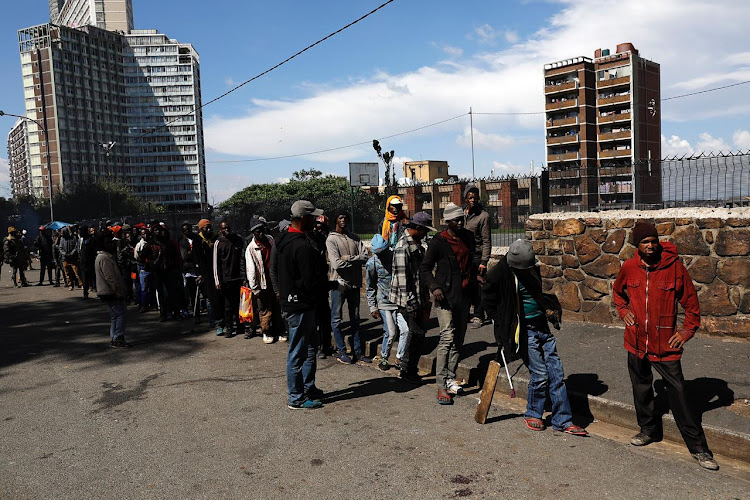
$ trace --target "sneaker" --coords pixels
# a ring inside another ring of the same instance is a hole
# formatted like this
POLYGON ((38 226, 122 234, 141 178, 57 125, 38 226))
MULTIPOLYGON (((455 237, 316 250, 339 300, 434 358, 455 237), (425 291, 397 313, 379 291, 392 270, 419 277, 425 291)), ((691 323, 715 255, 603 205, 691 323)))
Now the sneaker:
POLYGON ((710 453, 704 452, 698 453, 692 453, 691 456, 697 460, 700 466, 706 469, 711 470, 718 470, 719 466, 710 453))
POLYGON ((371 357, 366 356, 359 354, 355 356, 357 362, 362 363, 371 364, 373 360, 371 357))
POLYGON ((387 371, 390 367, 390 366, 387 359, 385 358, 381 358, 378 363, 378 368, 383 371, 387 371))
POLYGON ((278 341, 281 342, 286 342, 288 341, 288 337, 285 335, 281 335, 278 337, 278 341))
POLYGON ((312 400, 318 401, 324 397, 324 391, 316 387, 314 387, 305 393, 306 397, 312 400))
POLYGON ((110 343, 110 347, 117 349, 125 348, 129 348, 130 346, 123 338, 119 338, 117 339, 112 339, 110 343))
POLYGON ((352 364, 353 362, 351 357, 347 354, 343 352, 339 354, 337 359, 340 363, 345 364, 352 364))
POLYGON ((327 359, 328 356, 325 350, 321 349, 318 353, 317 355, 319 359, 327 359))
POLYGON ((631 438, 630 443, 634 446, 644 446, 649 444, 653 442, 653 438, 645 433, 640 432, 631 438))
MULTIPOLYGON (((263 336, 263 343, 268 344, 270 344, 274 342, 274 337, 268 335, 264 333, 263 336)), ((249 333, 245 336, 248 337, 249 333)))
POLYGON ((457 395, 463 392, 463 387, 454 380, 450 379, 446 381, 446 389, 449 393, 453 395, 457 395))
POLYGON ((216 330, 216 336, 223 336, 224 334, 224 328, 220 326, 216 330))
POLYGON ((316 409, 321 407, 324 405, 320 401, 307 399, 303 402, 299 403, 288 403, 287 407, 293 410, 316 409))
POLYGON ((418 375, 410 373, 405 370, 401 370, 399 373, 399 377, 400 379, 413 384, 417 385, 421 384, 421 379, 418 375))
POLYGON ((231 330, 225 330, 224 337, 227 338, 231 338, 235 336, 235 332, 231 330))

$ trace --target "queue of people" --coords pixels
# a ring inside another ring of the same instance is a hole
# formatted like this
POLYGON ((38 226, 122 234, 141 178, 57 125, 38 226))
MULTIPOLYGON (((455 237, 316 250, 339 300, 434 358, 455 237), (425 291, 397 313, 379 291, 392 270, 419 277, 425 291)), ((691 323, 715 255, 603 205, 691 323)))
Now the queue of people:
MULTIPOLYGON (((388 371, 391 351, 396 344, 395 366, 401 379, 419 385, 418 363, 432 312, 437 318, 440 333, 436 353, 436 403, 449 406, 463 390, 455 376, 468 326, 492 321, 499 352, 521 358, 530 371, 524 424, 534 432, 546 428, 542 417, 548 395, 552 405, 551 424, 555 430, 575 436, 588 436, 587 430, 573 423, 562 363, 550 325, 559 329, 561 311, 542 288, 542 279, 531 241, 517 239, 498 263, 489 269, 489 226, 473 186, 465 191, 466 207, 448 203, 441 214, 446 227, 441 231, 431 226, 433 218, 423 211, 406 217, 400 197, 388 197, 381 232, 373 236, 369 249, 349 227, 349 213, 336 213, 331 229, 328 216, 306 199, 291 205, 289 221, 281 221, 275 238, 265 218, 256 214, 251 220, 248 242, 233 231, 229 221, 221 221, 217 235, 210 220, 199 220, 196 234, 190 222, 182 224, 180 241, 173 239, 164 224, 155 222, 139 229, 119 225, 90 233, 86 227, 66 228, 54 236, 43 230, 36 242, 41 264, 39 285, 56 270, 56 287, 61 273, 67 286, 95 290, 110 312, 110 345, 114 348, 129 347, 125 339, 125 314, 129 300, 143 313, 156 308, 161 322, 199 316, 204 305, 216 336, 252 338, 240 314, 241 287, 250 289, 263 343, 288 342, 286 365, 288 409, 319 409, 326 394, 316 384, 317 359, 334 354, 342 365, 375 361, 366 355, 360 333, 360 301, 364 295, 371 317, 383 323, 383 340, 377 366, 388 371), (348 312, 348 330, 343 327, 344 303, 348 312), (346 333, 352 337, 351 350, 345 343, 346 333)), ((696 291, 672 243, 660 243, 654 224, 638 223, 632 232, 638 253, 624 264, 613 286, 613 301, 626 326, 625 344, 640 432, 630 441, 636 447, 661 439, 661 419, 655 415, 652 367, 664 378, 675 421, 692 455, 704 469, 717 469, 701 426, 687 403, 680 360, 684 345, 701 325, 696 291), (677 328, 678 302, 686 312, 683 324, 677 328)), ((4 261, 20 272, 21 287, 25 281, 18 254, 16 230, 12 227, 3 243, 4 261)))

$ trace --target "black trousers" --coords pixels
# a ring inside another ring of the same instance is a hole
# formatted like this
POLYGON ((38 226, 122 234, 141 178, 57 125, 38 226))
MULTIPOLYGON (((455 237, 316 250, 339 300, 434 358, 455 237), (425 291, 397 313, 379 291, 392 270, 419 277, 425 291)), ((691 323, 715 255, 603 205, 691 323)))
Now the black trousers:
POLYGON ((222 285, 220 291, 224 299, 224 327, 225 331, 240 334, 244 333, 245 325, 239 321, 240 290, 242 285, 242 280, 235 280, 231 281, 225 281, 222 285))
MULTIPOLYGON (((39 284, 42 284, 44 280, 45 270, 47 271, 50 286, 53 282, 52 277, 52 272, 54 267, 54 261, 50 258, 40 258, 40 273, 39 284)), ((59 277, 58 280, 59 283, 59 277)))
POLYGON ((682 437, 691 453, 705 452, 710 453, 702 427, 689 407, 685 392, 683 375, 680 360, 656 362, 649 361, 648 357, 640 358, 628 351, 628 367, 631 380, 638 423, 642 433, 658 439, 662 437, 662 425, 661 416, 655 414, 652 366, 659 374, 665 383, 670 407, 674 418, 682 437))

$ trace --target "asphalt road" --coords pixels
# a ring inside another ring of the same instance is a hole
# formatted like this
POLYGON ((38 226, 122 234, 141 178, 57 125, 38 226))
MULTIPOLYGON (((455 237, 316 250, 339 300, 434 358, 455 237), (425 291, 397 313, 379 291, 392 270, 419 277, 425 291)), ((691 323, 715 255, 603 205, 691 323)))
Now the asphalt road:
POLYGON ((294 412, 286 408, 284 365, 286 344, 264 345, 260 339, 220 338, 188 321, 157 323, 155 313, 139 315, 135 309, 129 310, 127 334, 134 348, 114 351, 108 347, 108 315, 97 299, 82 300, 80 292, 48 287, 10 289, 5 271, 0 282, 0 409, 0 498, 447 498, 468 496, 483 498, 750 498, 750 467, 720 459, 722 471, 704 471, 678 446, 661 443, 639 450, 627 444, 628 432, 594 423, 592 438, 573 437, 552 431, 527 431, 520 417, 523 402, 502 400, 492 411, 488 425, 473 423, 476 392, 460 398, 450 408, 436 405, 434 384, 414 387, 370 366, 344 366, 329 358, 319 364, 318 385, 328 393, 324 409, 294 412))

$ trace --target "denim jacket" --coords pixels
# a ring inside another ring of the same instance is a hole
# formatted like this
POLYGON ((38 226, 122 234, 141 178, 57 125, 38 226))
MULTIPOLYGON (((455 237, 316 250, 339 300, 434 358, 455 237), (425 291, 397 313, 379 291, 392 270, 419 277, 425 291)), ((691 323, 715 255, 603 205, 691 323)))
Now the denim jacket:
POLYGON ((373 255, 366 263, 365 267, 366 287, 366 291, 367 301, 371 312, 378 310, 394 310, 398 307, 390 301, 391 275, 385 267, 377 255, 373 255))

